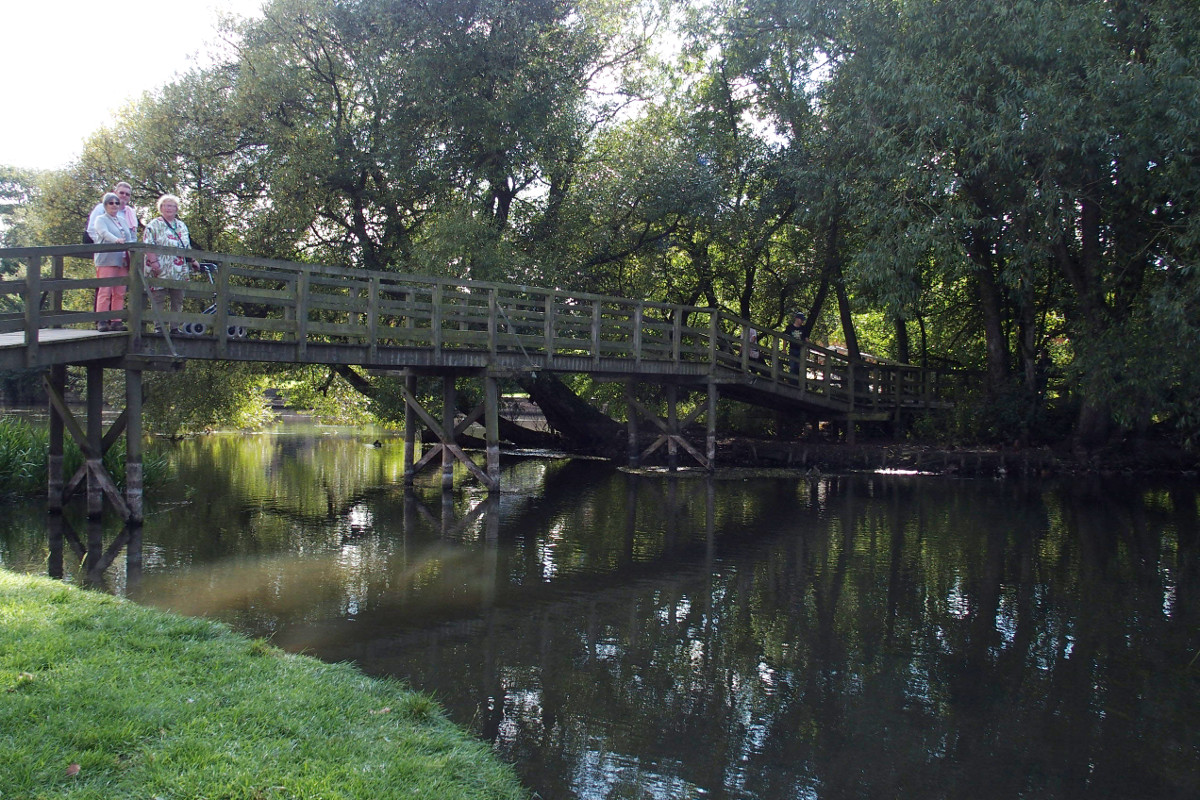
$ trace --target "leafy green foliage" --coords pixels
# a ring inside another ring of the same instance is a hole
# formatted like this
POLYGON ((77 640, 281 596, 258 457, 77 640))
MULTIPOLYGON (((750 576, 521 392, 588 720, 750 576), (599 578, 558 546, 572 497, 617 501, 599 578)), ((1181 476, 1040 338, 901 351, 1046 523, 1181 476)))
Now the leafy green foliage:
POLYGON ((144 406, 144 423, 147 431, 161 435, 172 436, 220 427, 252 429, 261 426, 271 417, 263 395, 264 379, 262 371, 253 365, 239 362, 190 361, 183 373, 145 373, 144 382, 147 399, 144 406))
MULTIPOLYGON (((46 491, 48 478, 49 433, 45 425, 34 425, 17 417, 1 417, 0 422, 0 495, 14 495, 33 496, 46 491)), ((171 469, 166 454, 153 450, 143 452, 143 480, 148 485, 166 480, 171 469)), ((105 467, 119 488, 124 489, 126 445, 124 438, 119 438, 105 454, 103 461, 105 467)), ((84 462, 84 457, 75 440, 65 435, 63 466, 65 475, 69 478, 84 462)))
MULTIPOLYGON (((1194 369, 1178 347, 1195 340, 1200 176, 1194 133, 1200 126, 1200 19, 1186 0, 732 0, 694 5, 638 5, 621 0, 399 3, 382 0, 272 0, 261 19, 231 27, 224 59, 149 93, 88 140, 78 165, 40 177, 0 174, 0 185, 21 203, 20 236, 30 243, 72 242, 99 189, 128 178, 143 208, 164 190, 184 195, 183 217, 206 247, 265 256, 537 284, 724 308, 762 324, 776 326, 796 307, 812 312, 814 335, 856 351, 981 371, 1000 422, 982 426, 997 432, 1039 407, 1057 424, 1069 409, 1080 440, 1095 442, 1120 431, 1172 427, 1183 440, 1192 440, 1194 369), (1058 391, 1044 392, 1038 377, 1048 359, 1072 377, 1058 391)), ((336 393, 316 371, 289 387, 294 396, 322 403, 336 393)), ((361 413, 334 396, 327 413, 361 413)))

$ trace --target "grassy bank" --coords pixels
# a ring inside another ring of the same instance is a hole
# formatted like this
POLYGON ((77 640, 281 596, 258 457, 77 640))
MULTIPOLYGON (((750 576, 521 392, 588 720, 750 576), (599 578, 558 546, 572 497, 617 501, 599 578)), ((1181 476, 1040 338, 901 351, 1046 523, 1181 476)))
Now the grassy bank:
POLYGON ((0 571, 0 799, 56 798, 269 799, 360 798, 502 799, 526 797, 511 769, 495 760, 486 747, 447 721, 433 700, 393 682, 370 678, 348 665, 330 665, 239 636, 220 623, 177 616, 46 579, 0 571))

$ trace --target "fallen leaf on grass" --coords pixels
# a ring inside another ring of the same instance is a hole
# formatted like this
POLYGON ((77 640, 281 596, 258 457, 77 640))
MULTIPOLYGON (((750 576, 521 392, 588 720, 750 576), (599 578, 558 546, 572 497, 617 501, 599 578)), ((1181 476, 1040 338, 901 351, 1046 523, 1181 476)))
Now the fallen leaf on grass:
POLYGON ((80 772, 80 764, 74 763, 69 765, 66 771, 66 775, 69 777, 72 777, 76 775, 80 772))
POLYGON ((384 708, 373 710, 370 713, 374 715, 391 713, 389 712, 391 711, 390 707, 384 707, 384 708))

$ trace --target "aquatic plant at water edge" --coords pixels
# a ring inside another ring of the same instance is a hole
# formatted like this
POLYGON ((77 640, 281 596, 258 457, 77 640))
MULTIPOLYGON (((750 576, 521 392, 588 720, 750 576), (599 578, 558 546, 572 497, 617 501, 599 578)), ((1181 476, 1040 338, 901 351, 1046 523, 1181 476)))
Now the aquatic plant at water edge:
MULTIPOLYGON (((45 425, 34 425, 23 419, 5 417, 0 419, 0 495, 34 495, 45 492, 48 478, 49 433, 45 425)), ((170 464, 166 455, 152 449, 143 453, 143 480, 148 485, 165 481, 170 473, 170 464)), ((124 489, 126 444, 122 437, 104 455, 104 466, 120 489, 124 489)), ((69 478, 84 462, 84 456, 74 439, 64 436, 64 477, 69 478)))

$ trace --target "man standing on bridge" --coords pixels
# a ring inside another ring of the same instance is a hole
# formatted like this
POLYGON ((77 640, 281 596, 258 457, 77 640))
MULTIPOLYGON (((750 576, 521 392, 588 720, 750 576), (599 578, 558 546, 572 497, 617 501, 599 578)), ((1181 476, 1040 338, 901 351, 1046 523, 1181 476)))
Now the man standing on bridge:
MULTIPOLYGON (((120 207, 118 214, 123 215, 126 225, 136 234, 139 226, 139 222, 135 208, 131 204, 132 188, 129 183, 122 181, 113 186, 112 193, 117 195, 120 200, 120 207)), ((107 212, 102 201, 94 207, 89 216, 86 230, 93 244, 97 242, 95 226, 98 219, 107 212)))
POLYGON ((800 375, 803 367, 802 363, 805 357, 804 350, 807 342, 806 315, 800 311, 796 311, 793 315, 791 322, 784 328, 783 334, 788 341, 791 370, 793 374, 800 375))

